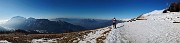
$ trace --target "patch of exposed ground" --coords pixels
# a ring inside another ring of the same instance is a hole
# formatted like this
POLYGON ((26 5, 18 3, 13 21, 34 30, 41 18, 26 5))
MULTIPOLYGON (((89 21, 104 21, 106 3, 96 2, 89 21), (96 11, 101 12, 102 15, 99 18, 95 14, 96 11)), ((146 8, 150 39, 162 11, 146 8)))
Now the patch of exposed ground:
POLYGON ((104 43, 104 41, 106 38, 106 37, 111 30, 113 28, 109 27, 107 28, 110 29, 102 33, 100 37, 96 38, 96 43, 104 43))

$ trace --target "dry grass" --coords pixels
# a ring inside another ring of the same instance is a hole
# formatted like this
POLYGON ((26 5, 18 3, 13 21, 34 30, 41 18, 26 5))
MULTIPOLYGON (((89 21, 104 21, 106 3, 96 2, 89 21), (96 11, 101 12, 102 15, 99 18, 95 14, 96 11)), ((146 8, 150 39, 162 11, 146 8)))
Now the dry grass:
MULTIPOLYGON (((58 43, 78 43, 80 39, 81 40, 86 39, 83 37, 88 35, 88 33, 94 33, 97 31, 95 30, 85 30, 87 31, 74 32, 66 33, 52 34, 32 34, 18 33, 3 34, 0 34, 0 40, 7 40, 13 43, 31 43, 32 38, 33 39, 48 38, 53 38, 51 39, 56 38, 58 39, 58 43)), ((110 27, 106 28, 109 30, 107 30, 101 34, 102 35, 97 38, 93 38, 96 39, 96 43, 103 43, 103 39, 104 40, 107 38, 104 36, 107 36, 109 32, 110 32, 112 28, 110 27)))
POLYGON ((88 34, 89 33, 93 31, 90 30, 86 30, 88 31, 75 32, 67 33, 53 34, 30 34, 26 35, 22 33, 18 33, 4 34, 0 34, 0 40, 7 40, 14 43, 31 43, 31 40, 34 39, 47 38, 58 38, 58 43, 77 43, 78 42, 78 38, 83 39, 83 36, 88 34))

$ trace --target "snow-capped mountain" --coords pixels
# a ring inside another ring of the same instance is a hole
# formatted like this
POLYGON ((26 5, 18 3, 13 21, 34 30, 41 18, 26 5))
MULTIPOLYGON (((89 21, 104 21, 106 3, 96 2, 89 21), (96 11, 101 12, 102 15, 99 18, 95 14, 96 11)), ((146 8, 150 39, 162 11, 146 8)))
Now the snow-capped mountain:
MULTIPOLYGON (((9 20, 2 24, 3 27, 5 27, 5 29, 10 30, 23 30, 29 32, 27 31, 35 33, 38 32, 42 33, 53 32, 53 33, 58 32, 71 32, 78 31, 87 30, 99 28, 108 26, 112 24, 112 21, 111 20, 107 20, 93 19, 79 19, 73 18, 75 19, 71 18, 60 18, 48 20, 49 19, 37 19, 30 17, 31 18, 27 18, 19 16, 14 16, 16 17, 13 17, 9 20), (34 32, 35 31, 37 32, 34 32)), ((117 22, 121 22, 123 21, 119 21, 117 22)))
POLYGON ((16 16, 14 17, 9 20, 4 24, 3 25, 9 28, 17 29, 28 30, 46 30, 48 32, 67 32, 80 31, 85 30, 84 27, 83 27, 76 25, 71 24, 63 21, 51 21, 47 19, 36 19, 31 17, 27 19, 23 17, 19 16, 16 16))

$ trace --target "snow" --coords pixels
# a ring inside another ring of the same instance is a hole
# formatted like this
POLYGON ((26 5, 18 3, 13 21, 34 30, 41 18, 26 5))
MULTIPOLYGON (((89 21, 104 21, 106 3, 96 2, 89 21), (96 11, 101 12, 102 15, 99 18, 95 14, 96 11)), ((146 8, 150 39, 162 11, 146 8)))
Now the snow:
MULTIPOLYGON (((86 39, 82 39, 78 42, 81 43, 88 43, 88 42, 92 43, 96 43, 96 39, 99 37, 103 36, 104 34, 101 33, 105 33, 103 32, 107 31, 111 29, 109 27, 105 27, 105 28, 98 29, 88 34, 89 35, 84 35, 84 38, 86 39)), ((105 34, 105 36, 106 36, 106 35, 105 34)))
POLYGON ((152 15, 163 14, 161 13, 165 10, 164 9, 162 10, 155 10, 151 12, 144 14, 143 15, 143 16, 147 16, 151 15, 152 17, 152 15))
POLYGON ((125 21, 132 20, 128 18, 125 19, 121 19, 119 20, 125 21))
POLYGON ((143 15, 148 20, 139 20, 131 22, 120 23, 117 25, 121 28, 115 29, 114 29, 108 34, 111 34, 107 36, 106 43, 179 43, 180 41, 180 30, 179 28, 180 24, 177 23, 173 23, 173 22, 178 21, 180 21, 180 18, 177 17, 180 17, 180 12, 164 13, 161 12, 164 10, 157 10, 143 15), (121 26, 123 27, 120 27, 121 26))
MULTIPOLYGON (((180 27, 179 29, 180 23, 172 23, 175 22, 180 22, 180 12, 173 12, 167 13, 163 13, 162 14, 163 10, 157 10, 141 15, 146 19, 148 20, 138 20, 131 22, 118 23, 117 26, 119 28, 115 29, 111 29, 111 30, 108 34, 107 36, 106 34, 106 39, 103 41, 106 43, 180 43, 180 27)), ((98 32, 94 34, 92 33, 88 34, 85 38, 86 38, 84 42, 83 41, 83 40, 79 42, 86 43, 87 41, 87 40, 93 43, 97 42, 96 41, 95 39, 99 36, 101 36, 99 35, 105 31, 106 30, 100 29, 99 30, 101 31, 95 31, 98 32)))
POLYGON ((57 41, 58 40, 54 39, 43 38, 41 39, 34 39, 33 38, 32 43, 57 43, 57 41))
POLYGON ((0 43, 10 43, 12 42, 8 42, 7 40, 0 40, 0 43))

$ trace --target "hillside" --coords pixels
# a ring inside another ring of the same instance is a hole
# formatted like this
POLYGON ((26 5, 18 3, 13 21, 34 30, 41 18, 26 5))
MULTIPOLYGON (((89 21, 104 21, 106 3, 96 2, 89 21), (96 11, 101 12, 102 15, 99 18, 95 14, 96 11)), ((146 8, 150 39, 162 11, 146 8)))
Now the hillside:
POLYGON ((57 39, 58 43, 86 43, 87 41, 92 42, 97 42, 95 41, 102 42, 107 38, 104 37, 108 35, 106 34, 110 32, 112 28, 110 27, 105 27, 103 28, 93 30, 89 30, 76 32, 65 33, 53 34, 29 34, 17 32, 5 34, 0 34, 0 40, 5 40, 15 43, 31 43, 31 40, 34 39, 49 38, 54 38, 58 39, 58 41, 57 39))

